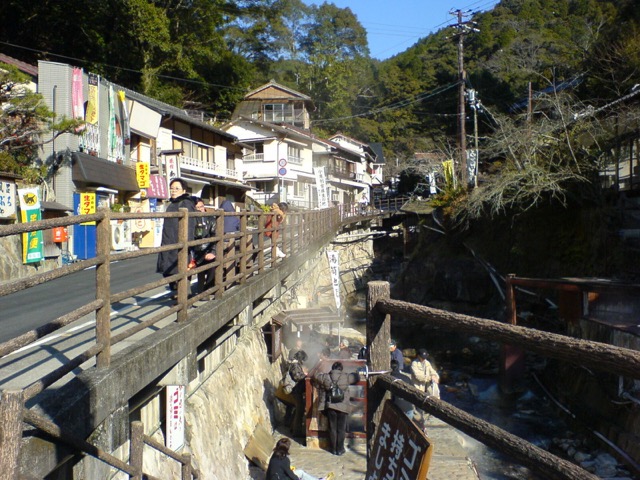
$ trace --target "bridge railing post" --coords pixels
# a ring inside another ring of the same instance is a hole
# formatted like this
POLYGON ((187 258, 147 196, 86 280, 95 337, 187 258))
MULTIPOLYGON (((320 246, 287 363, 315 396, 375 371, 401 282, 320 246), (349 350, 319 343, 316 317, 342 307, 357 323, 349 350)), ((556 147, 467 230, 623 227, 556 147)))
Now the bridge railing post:
POLYGON ((246 281, 247 273, 246 274, 247 267, 250 261, 250 257, 247 253, 248 245, 250 246, 251 234, 247 229, 247 215, 240 215, 240 231, 244 235, 239 240, 239 245, 240 257, 238 265, 239 283, 243 285, 246 281))
POLYGON ((2 392, 0 400, 0 472, 2 472, 2 477, 11 480, 17 479, 19 471, 18 462, 23 430, 22 426, 23 414, 23 392, 20 390, 6 390, 2 392))
POLYGON ((215 262, 220 262, 216 268, 215 266, 214 280, 214 284, 217 288, 215 295, 216 300, 224 295, 224 289, 223 284, 225 280, 224 269, 225 271, 225 251, 224 230, 224 217, 221 213, 216 219, 216 223, 215 234, 217 238, 215 249, 216 254, 215 262))
POLYGON ((139 421, 134 421, 131 423, 130 444, 129 464, 138 472, 135 476, 131 476, 131 480, 142 480, 143 464, 144 438, 144 430, 143 423, 139 421))
POLYGON ((188 269, 189 257, 189 248, 187 244, 189 240, 189 230, 194 231, 190 228, 189 211, 185 208, 178 209, 182 214, 178 222, 178 238, 183 247, 178 250, 177 260, 178 264, 178 272, 184 276, 177 281, 177 301, 181 308, 177 313, 177 322, 185 322, 188 318, 188 298, 190 286, 190 281, 189 277, 185 275, 188 269))
MULTIPOLYGON (((373 281, 368 283, 367 300, 367 313, 366 334, 367 354, 370 370, 375 371, 388 371, 390 367, 390 355, 389 348, 391 315, 386 315, 376 310, 376 303, 380 300, 390 298, 390 283, 383 281, 373 281)), ((370 377, 368 381, 367 404, 367 458, 371 460, 371 455, 376 427, 379 423, 382 413, 382 407, 386 393, 386 389, 376 385, 375 377, 370 377)))
POLYGON ((102 260, 96 265, 96 300, 100 300, 102 303, 96 311, 96 343, 102 347, 100 352, 96 355, 96 365, 100 368, 110 366, 111 326, 111 291, 110 286, 111 282, 110 275, 111 228, 110 215, 110 210, 105 210, 104 216, 97 221, 96 232, 96 243, 97 257, 102 260))

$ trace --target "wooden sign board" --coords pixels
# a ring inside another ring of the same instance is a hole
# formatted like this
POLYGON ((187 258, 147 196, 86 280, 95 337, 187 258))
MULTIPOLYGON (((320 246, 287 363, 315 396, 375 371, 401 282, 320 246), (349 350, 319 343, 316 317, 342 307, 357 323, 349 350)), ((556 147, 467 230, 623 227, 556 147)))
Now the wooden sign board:
POLYGON ((405 414, 388 399, 384 405, 380 423, 377 430, 368 465, 366 480, 390 478, 405 480, 426 480, 433 449, 432 444, 417 425, 407 418, 405 414))

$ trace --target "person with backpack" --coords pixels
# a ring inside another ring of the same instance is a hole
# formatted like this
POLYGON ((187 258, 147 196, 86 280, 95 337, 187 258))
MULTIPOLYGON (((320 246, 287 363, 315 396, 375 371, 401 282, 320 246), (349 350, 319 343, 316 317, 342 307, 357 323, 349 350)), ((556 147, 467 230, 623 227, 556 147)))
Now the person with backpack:
POLYGON ((348 374, 343 371, 343 364, 338 361, 333 363, 330 372, 324 373, 318 373, 314 378, 315 383, 319 390, 319 399, 318 410, 324 412, 328 419, 329 427, 329 440, 330 450, 332 454, 340 456, 346 454, 344 443, 346 435, 347 419, 350 408, 350 403, 348 393, 349 385, 355 384, 360 380, 358 372, 348 374))

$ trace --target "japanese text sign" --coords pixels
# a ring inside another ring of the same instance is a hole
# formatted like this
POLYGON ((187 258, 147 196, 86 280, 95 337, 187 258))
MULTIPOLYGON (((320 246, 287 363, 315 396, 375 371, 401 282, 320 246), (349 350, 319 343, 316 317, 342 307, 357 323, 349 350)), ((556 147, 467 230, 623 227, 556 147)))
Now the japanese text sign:
POLYGON ((329 266, 332 282, 333 292, 337 310, 339 311, 341 306, 340 289, 339 255, 337 251, 327 250, 327 254, 329 266))
POLYGON ((16 186, 14 181, 0 179, 0 218, 14 218, 16 214, 16 186))
POLYGON ((184 430, 185 422, 184 413, 185 387, 181 385, 170 385, 166 387, 167 402, 166 400, 166 447, 176 451, 184 446, 184 430))
POLYGON ((409 480, 426 480, 430 461, 432 454, 432 446, 422 431, 391 401, 387 400, 384 405, 382 414, 374 442, 365 480, 390 480, 394 479, 409 480))
MULTIPOLYGON (((96 212, 96 194, 92 192, 80 192, 80 201, 78 206, 78 210, 77 214, 80 215, 92 214, 96 212)), ((81 225, 95 225, 95 222, 85 222, 81 225)))
POLYGON ((143 162, 141 161, 136 163, 136 174, 138 186, 140 188, 150 188, 150 167, 149 163, 143 162))

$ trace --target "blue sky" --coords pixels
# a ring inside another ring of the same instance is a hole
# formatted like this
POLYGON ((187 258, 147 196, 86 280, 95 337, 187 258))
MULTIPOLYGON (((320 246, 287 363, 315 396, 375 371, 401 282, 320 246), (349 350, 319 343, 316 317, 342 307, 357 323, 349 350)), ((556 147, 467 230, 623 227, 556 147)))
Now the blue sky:
MULTIPOLYGON (((341 8, 349 7, 367 31, 370 53, 373 58, 383 60, 407 49, 413 45, 420 39, 449 25, 453 24, 458 19, 449 12, 459 9, 464 12, 470 10, 474 12, 490 10, 499 1, 495 0, 461 0, 457 5, 450 0, 333 0, 329 2, 341 8)), ((313 0, 302 0, 307 4, 313 4, 320 5, 323 1, 313 0)))

